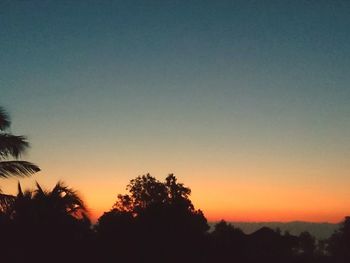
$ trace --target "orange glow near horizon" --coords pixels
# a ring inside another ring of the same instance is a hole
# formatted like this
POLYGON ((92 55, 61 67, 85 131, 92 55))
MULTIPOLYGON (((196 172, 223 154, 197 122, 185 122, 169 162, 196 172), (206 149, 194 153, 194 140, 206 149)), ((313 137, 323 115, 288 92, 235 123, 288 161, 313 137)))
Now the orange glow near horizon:
MULTIPOLYGON (((246 163, 241 164, 230 170, 226 170, 214 167, 192 168, 191 173, 188 167, 182 167, 174 173, 179 182, 183 183, 192 190, 191 199, 196 209, 201 209, 209 222, 223 219, 227 221, 246 221, 250 222, 277 221, 281 222, 294 221, 329 222, 335 223, 340 222, 346 215, 350 214, 350 194, 345 184, 340 184, 329 180, 322 175, 329 171, 322 171, 317 178, 310 176, 308 180, 302 180, 301 176, 295 176, 288 180, 278 176, 282 171, 282 167, 263 165, 248 169, 246 163), (221 176, 218 181, 214 175, 219 172, 221 176)), ((43 167, 43 171, 32 178, 20 180, 24 188, 32 188, 36 179, 43 187, 51 189, 58 180, 62 180, 81 194, 87 205, 91 219, 94 223, 105 212, 110 210, 117 199, 117 195, 126 193, 126 186, 130 180, 140 174, 136 170, 146 170, 136 166, 135 171, 127 168, 133 165, 126 163, 114 173, 112 167, 106 167, 99 169, 99 165, 88 167, 84 169, 75 168, 74 176, 61 177, 60 174, 67 174, 72 167, 68 166, 64 168, 55 166, 49 167, 43 167), (95 174, 100 174, 99 178, 95 174)), ((16 193, 17 179, 6 180, 6 185, 2 184, 2 191, 9 193, 16 193)), ((166 173, 161 168, 150 173, 159 180, 164 180, 166 173)), ((300 170, 308 171, 303 166, 297 169, 284 169, 291 173, 300 174, 300 170)))
MULTIPOLYGON (((208 221, 218 221, 222 219, 229 221, 260 222, 285 222, 294 221, 327 222, 336 223, 341 221, 348 214, 347 209, 350 205, 348 201, 340 202, 341 197, 337 196, 332 196, 332 193, 327 193, 321 189, 296 189, 292 187, 288 188, 276 188, 272 185, 266 184, 252 184, 246 185, 242 183, 222 185, 214 182, 210 182, 191 187, 192 191, 191 199, 197 209, 201 209, 204 213, 208 221)), ((118 193, 120 193, 125 193, 125 184, 119 192, 110 196, 106 188, 94 193, 98 198, 89 200, 91 215, 93 221, 97 221, 98 217, 111 208, 116 199, 118 193)), ((184 185, 190 186, 188 183, 184 185)))

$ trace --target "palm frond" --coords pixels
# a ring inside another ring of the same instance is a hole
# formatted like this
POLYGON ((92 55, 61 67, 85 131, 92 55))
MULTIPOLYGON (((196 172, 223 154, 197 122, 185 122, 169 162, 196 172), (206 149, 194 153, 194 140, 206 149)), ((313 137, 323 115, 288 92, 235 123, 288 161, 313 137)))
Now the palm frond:
POLYGON ((44 198, 47 196, 47 192, 42 188, 38 182, 36 182, 36 188, 38 188, 34 191, 34 195, 35 199, 39 199, 44 198))
POLYGON ((72 196, 72 194, 68 194, 64 196, 64 201, 67 205, 68 210, 72 213, 75 213, 81 211, 87 211, 87 210, 83 201, 78 195, 79 194, 74 193, 72 196))
POLYGON ((29 143, 26 141, 26 137, 24 136, 17 136, 10 134, 6 133, 2 133, 1 135, 0 133, 0 159, 1 157, 5 158, 11 156, 15 158, 17 158, 29 147, 29 143))
POLYGON ((17 185, 18 191, 17 197, 23 197, 23 193, 22 188, 20 182, 18 182, 18 187, 17 185))
POLYGON ((34 164, 26 161, 3 161, 1 162, 0 163, 0 178, 7 178, 13 176, 17 176, 22 177, 29 176, 41 170, 40 169, 40 168, 34 164))
POLYGON ((74 215, 78 215, 82 212, 87 210, 83 200, 81 198, 77 192, 73 189, 66 186, 64 182, 60 181, 55 185, 51 193, 52 195, 60 200, 60 203, 69 214, 74 215))
POLYGON ((44 193, 44 190, 43 189, 38 182, 36 182, 37 192, 42 193, 44 193))
POLYGON ((1 107, 0 108, 0 130, 2 131, 8 128, 10 125, 11 124, 10 117, 6 111, 1 107))
POLYGON ((56 188, 58 188, 61 195, 63 194, 62 198, 67 207, 71 209, 72 212, 79 210, 87 211, 86 210, 86 208, 84 202, 80 196, 79 196, 78 192, 73 189, 68 187, 61 181, 59 181, 56 185, 53 191, 55 191, 56 188))
POLYGON ((58 181, 52 191, 52 195, 53 194, 60 196, 60 194, 63 192, 67 192, 65 191, 69 188, 65 185, 65 183, 61 181, 58 181))

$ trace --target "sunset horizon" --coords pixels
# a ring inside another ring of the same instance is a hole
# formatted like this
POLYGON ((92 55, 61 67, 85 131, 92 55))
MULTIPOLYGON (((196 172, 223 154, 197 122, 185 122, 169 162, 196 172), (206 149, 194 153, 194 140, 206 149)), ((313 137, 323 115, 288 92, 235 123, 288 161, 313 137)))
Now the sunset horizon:
MULTIPOLYGON (((204 185, 201 192, 194 188, 189 184, 182 180, 181 176, 174 174, 180 182, 191 189, 191 199, 196 208, 202 210, 209 222, 216 222, 223 220, 230 222, 294 222, 298 221, 303 222, 328 223, 340 223, 347 214, 340 210, 332 213, 322 210, 317 207, 313 207, 308 203, 304 204, 304 210, 298 206, 291 211, 289 207, 280 208, 282 205, 276 199, 276 208, 275 209, 265 205, 257 197, 248 197, 250 192, 243 194, 237 194, 232 204, 222 204, 215 200, 220 200, 220 196, 212 196, 204 185), (239 202, 243 198, 246 202, 239 202), (206 195, 206 199, 201 197, 206 195), (247 201, 249 199, 249 206, 247 201)), ((91 190, 82 191, 83 187, 70 183, 69 179, 65 179, 59 178, 54 182, 50 184, 42 184, 43 170, 40 173, 29 178, 21 178, 23 179, 14 178, 3 180, 7 184, 2 184, 2 191, 9 194, 17 194, 17 186, 19 182, 24 189, 34 189, 36 182, 40 183, 44 189, 49 190, 54 187, 57 181, 61 181, 76 189, 86 203, 91 220, 95 223, 102 214, 111 210, 117 198, 117 194, 126 194, 126 187, 131 179, 137 176, 131 177, 123 182, 120 180, 116 179, 117 182, 114 187, 120 191, 109 189, 101 188, 95 195, 91 197, 91 190), (90 192, 90 196, 86 194, 90 192)), ((232 188, 219 191, 211 190, 215 193, 220 192, 220 195, 227 197, 232 188)), ((166 176, 158 176, 150 174, 162 182, 166 176)), ((273 195, 269 194, 271 198, 280 198, 287 195, 273 195)), ((313 197, 320 202, 318 194, 313 197)), ((245 188, 238 188, 234 190, 244 191, 245 188)), ((265 193, 269 193, 269 189, 264 189, 265 193)), ((312 198, 309 202, 316 202, 312 198)), ((214 183, 211 187, 215 189, 214 183)), ((330 209, 335 209, 330 205, 330 209)), ((271 205, 272 201, 267 204, 271 205)), ((137 175, 149 174, 145 173, 137 175)), ((94 186, 98 186, 97 182, 94 186)))
POLYGON ((0 5, 0 232, 1 260, 5 263, 35 262, 39 263, 116 262, 139 263, 230 263, 350 263, 350 0, 304 0, 296 1, 274 0, 164 1, 78 0, 1 0, 0 5))

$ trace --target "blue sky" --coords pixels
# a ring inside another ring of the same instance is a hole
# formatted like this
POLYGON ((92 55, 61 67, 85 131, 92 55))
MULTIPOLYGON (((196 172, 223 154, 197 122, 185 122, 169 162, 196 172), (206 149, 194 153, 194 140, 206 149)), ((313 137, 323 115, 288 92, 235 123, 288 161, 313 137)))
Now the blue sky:
MULTIPOLYGON (((205 200, 203 181, 226 184, 225 193, 229 194, 237 181, 241 187, 272 183, 273 188, 290 190, 290 201, 294 191, 306 191, 311 184, 316 194, 328 195, 330 204, 350 197, 347 193, 350 145, 349 135, 350 129, 350 80, 350 33, 350 3, 346 1, 216 1, 25 1, 2 1, 0 5, 0 103, 11 113, 13 120, 12 132, 28 135, 32 146, 27 158, 39 164, 43 170, 42 174, 23 182, 30 184, 36 178, 49 186, 61 178, 81 190, 92 204, 100 193, 88 194, 90 185, 98 183, 100 188, 114 186, 103 200, 111 205, 116 194, 133 177, 148 172, 161 177, 172 171, 193 189, 194 199, 211 214, 226 216, 228 210, 236 211, 236 203, 220 199, 214 189, 205 200), (215 211, 216 202, 220 203, 221 211, 215 211)), ((3 190, 12 191, 16 180, 1 181, 3 190)), ((256 200, 252 201, 252 209, 269 206, 256 200)), ((347 204, 329 212, 338 215, 347 204)), ((303 210, 295 203, 295 211, 303 210)), ((247 197, 240 198, 244 203, 247 197)))

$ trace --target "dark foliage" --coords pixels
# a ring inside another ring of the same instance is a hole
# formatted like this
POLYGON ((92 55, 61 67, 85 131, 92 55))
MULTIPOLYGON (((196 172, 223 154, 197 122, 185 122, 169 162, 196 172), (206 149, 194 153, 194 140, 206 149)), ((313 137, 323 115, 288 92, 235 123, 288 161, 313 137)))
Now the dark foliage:
POLYGON ((343 263, 350 262, 350 217, 346 217, 338 231, 335 232, 331 237, 328 242, 328 247, 327 247, 330 254, 336 263, 343 263))
POLYGON ((17 196, 2 196, 3 199, 7 200, 1 208, 0 215, 1 246, 2 250, 1 257, 5 262, 25 262, 29 257, 38 262, 79 262, 79 258, 82 259, 92 237, 92 232, 90 228, 90 222, 88 218, 85 214, 86 209, 83 203, 75 191, 65 186, 63 183, 59 182, 52 191, 44 191, 38 183, 35 191, 27 191, 23 192, 19 184, 17 196))
POLYGON ((128 262, 132 263, 145 262, 230 262, 253 263, 343 263, 350 262, 350 217, 346 217, 339 229, 327 240, 317 241, 308 231, 295 236, 265 227, 249 235, 225 221, 218 222, 210 232, 206 219, 201 211, 196 209, 189 198, 191 190, 178 182, 175 176, 169 175, 163 183, 148 174, 131 180, 126 195, 119 195, 116 202, 110 211, 106 212, 98 219, 98 223, 93 228, 86 214, 86 207, 77 192, 60 182, 50 191, 44 190, 38 183, 34 191, 22 191, 20 184, 16 196, 0 194, 0 232, 1 262, 100 262, 104 263, 115 262, 128 262))
POLYGON ((177 182, 175 175, 169 175, 163 183, 148 174, 133 179, 127 187, 129 194, 123 195, 119 195, 117 201, 110 212, 104 214, 99 220, 96 228, 99 236, 102 240, 104 244, 110 245, 101 247, 102 254, 106 256, 106 262, 113 258, 111 253, 112 251, 109 246, 122 247, 123 249, 119 255, 122 261, 135 262, 184 262, 184 260, 192 261, 196 262, 201 259, 202 255, 200 251, 205 234, 209 227, 203 214, 200 210, 196 210, 189 198, 190 189, 177 182), (132 259, 129 255, 133 255, 132 259))

